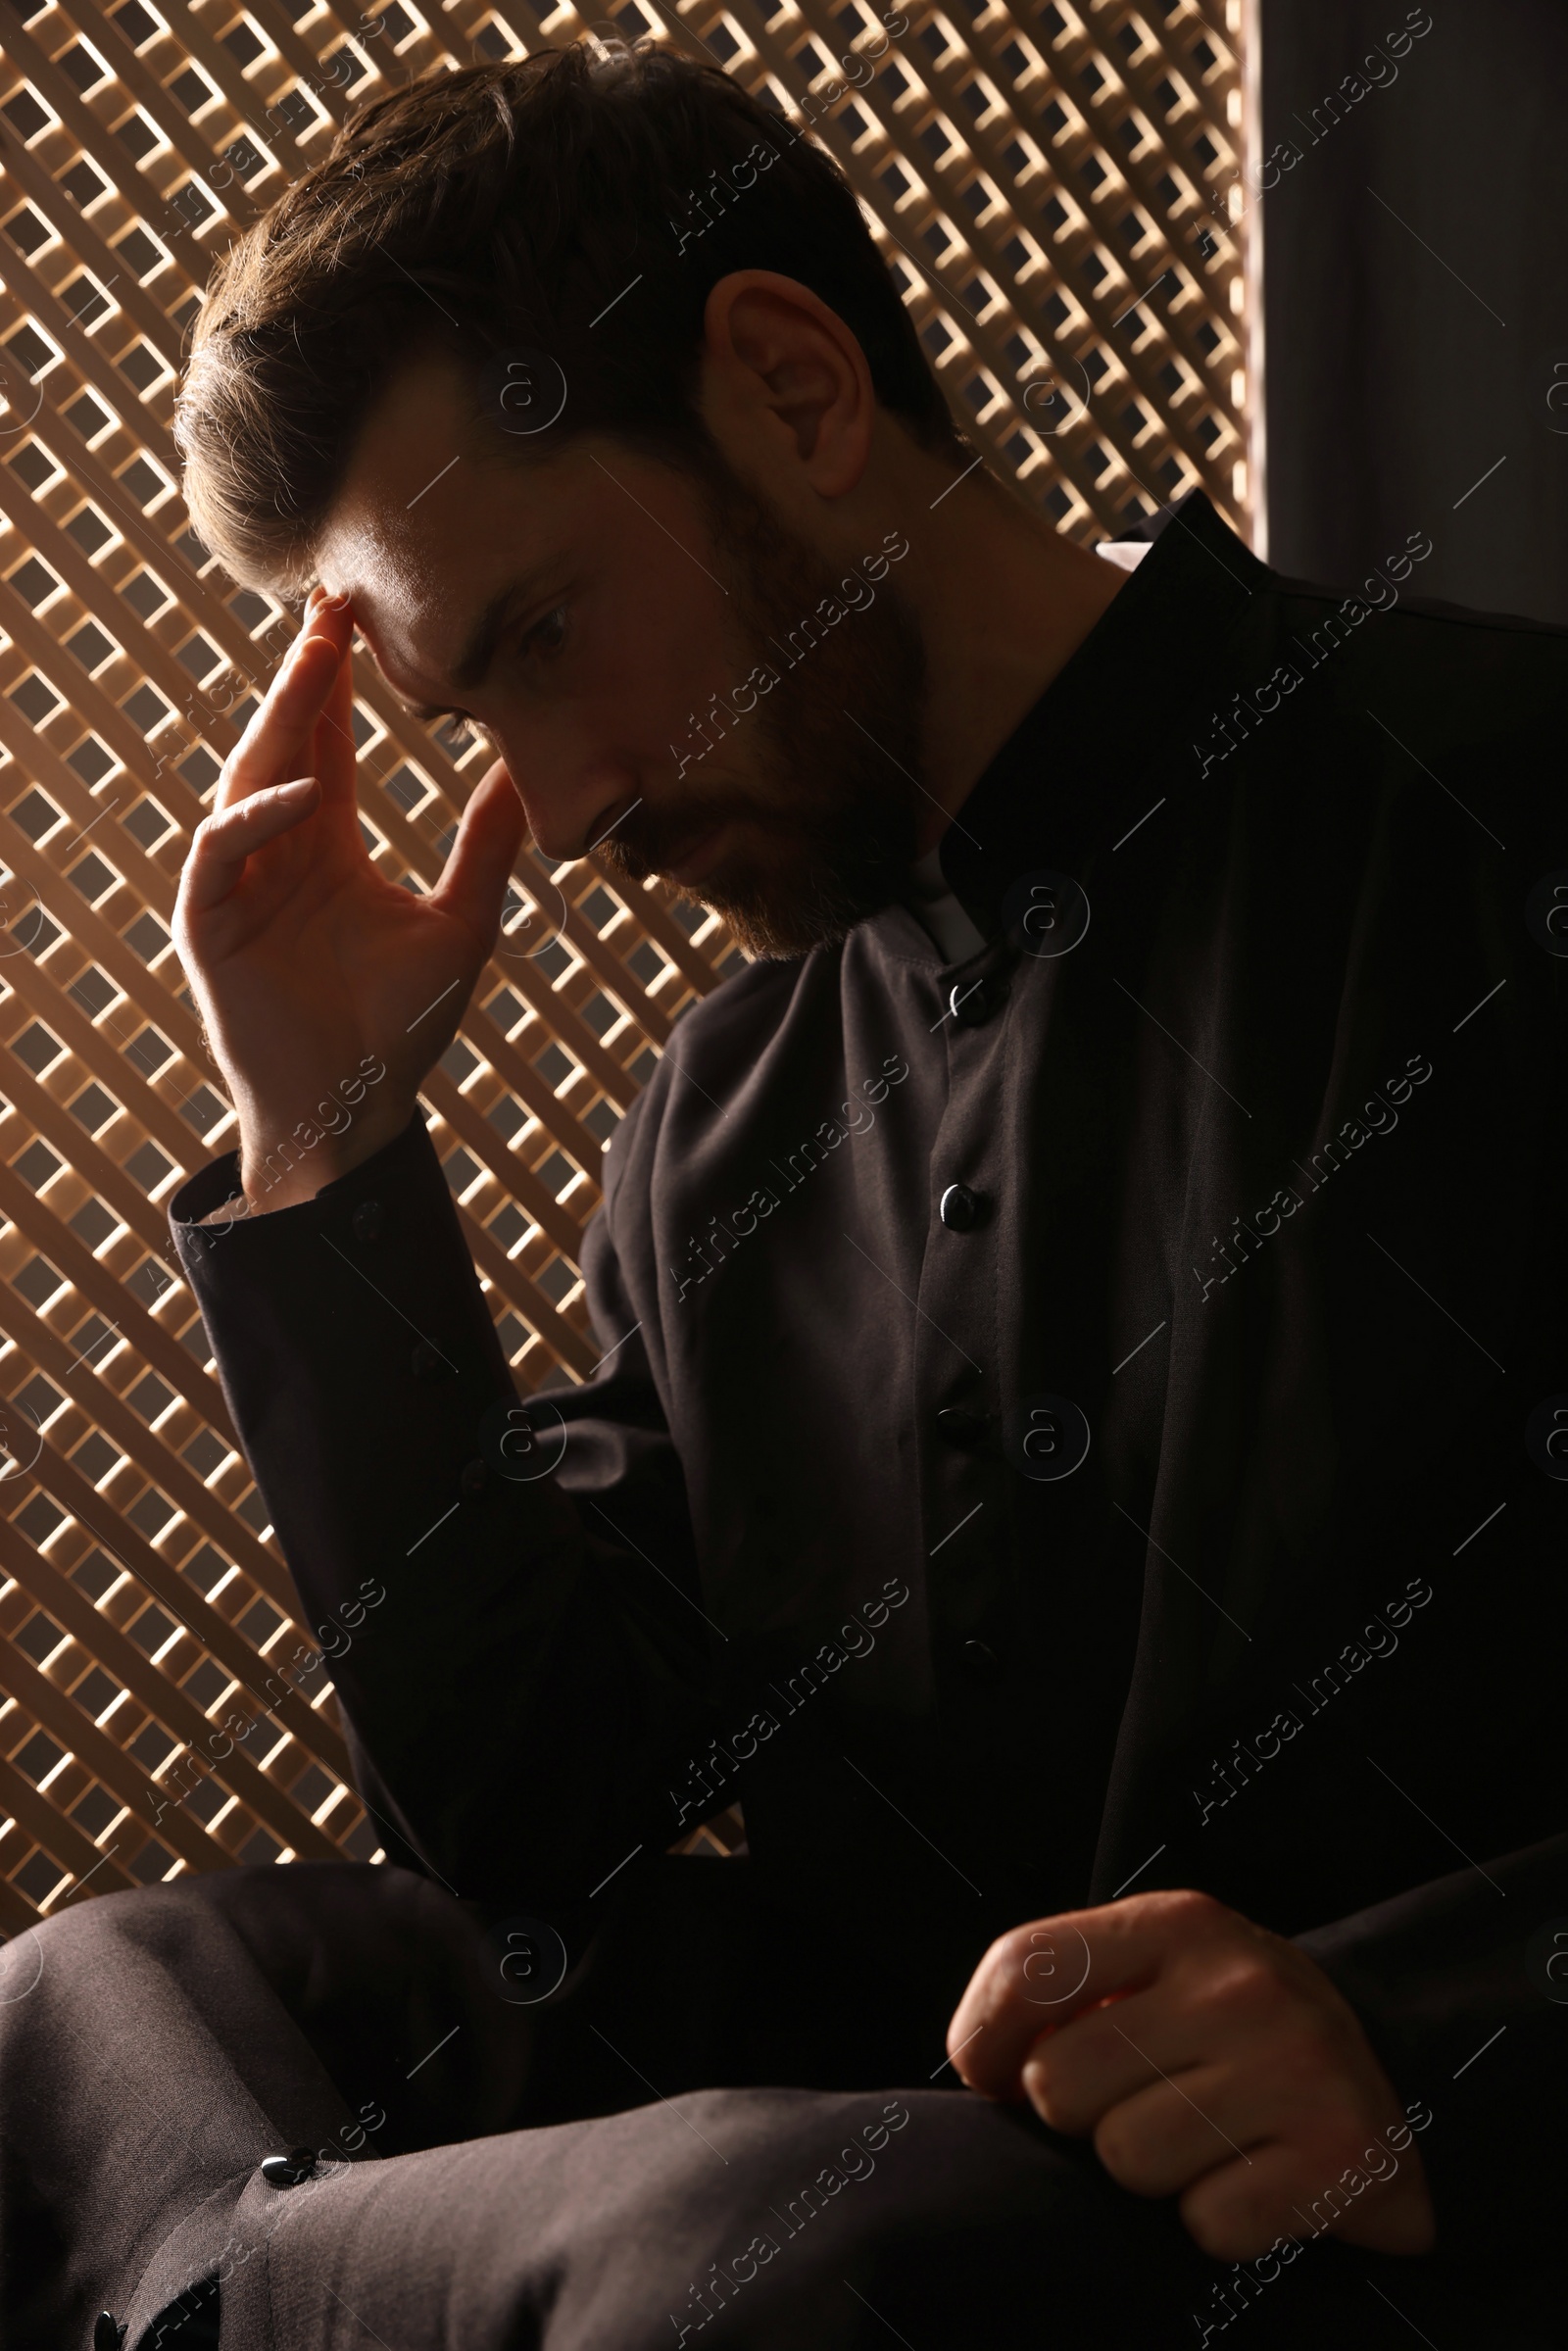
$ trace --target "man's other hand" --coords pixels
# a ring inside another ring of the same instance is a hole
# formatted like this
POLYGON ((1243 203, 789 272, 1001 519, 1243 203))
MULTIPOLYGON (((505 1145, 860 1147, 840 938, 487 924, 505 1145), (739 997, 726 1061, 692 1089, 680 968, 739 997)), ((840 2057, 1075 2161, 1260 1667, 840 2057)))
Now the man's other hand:
POLYGON ((358 818, 351 674, 352 606, 314 590, 297 638, 221 774, 211 812, 197 828, 182 875, 172 933, 239 1119, 242 1180, 249 1209, 279 1207, 307 1197, 377 1150, 409 1124, 420 1082, 450 1042, 479 972, 494 947, 512 866, 526 835, 522 807, 506 769, 497 761, 472 791, 437 888, 420 896, 376 870, 358 818))
POLYGON ((1000 2100, 1029 2100, 1047 2124, 1067 2134, 1090 2135, 1102 2165, 1123 2187, 1149 2197, 1176 2196, 1186 2229, 1208 2255, 1231 2262, 1255 2258, 1281 2237, 1329 2233, 1377 2252, 1415 2255, 1432 2249, 1436 2229, 1422 2164, 1399 2101, 1348 2003, 1305 1953, 1199 1891, 1159 1891, 1021 1926, 999 1939, 983 1957, 951 2023, 947 2048, 968 2084, 1000 2100))

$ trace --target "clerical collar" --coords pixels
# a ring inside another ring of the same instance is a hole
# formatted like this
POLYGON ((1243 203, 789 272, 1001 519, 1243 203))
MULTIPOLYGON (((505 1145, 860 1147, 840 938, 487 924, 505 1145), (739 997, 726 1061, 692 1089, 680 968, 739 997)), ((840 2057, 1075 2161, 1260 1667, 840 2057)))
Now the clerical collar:
POLYGON ((948 964, 961 963, 988 944, 955 894, 942 868, 940 844, 908 867, 906 902, 932 939, 948 964))

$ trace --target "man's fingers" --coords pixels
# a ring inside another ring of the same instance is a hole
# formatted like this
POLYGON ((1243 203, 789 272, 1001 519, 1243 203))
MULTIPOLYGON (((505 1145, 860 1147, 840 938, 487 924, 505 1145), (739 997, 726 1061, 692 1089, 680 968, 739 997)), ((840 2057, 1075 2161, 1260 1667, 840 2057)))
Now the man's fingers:
MULTIPOLYGON (((346 661, 352 626, 347 605, 317 607, 290 647, 240 742, 226 764, 215 798, 215 808, 220 813, 243 799, 310 766, 324 776, 326 763, 314 758, 316 732, 346 661)), ((354 762, 351 727, 332 764, 331 782, 341 784, 340 770, 352 779, 354 762)))
POLYGON ((1194 2066, 1150 2083, 1112 2108, 1094 2130, 1094 2148, 1110 2176, 1133 2192, 1157 2197, 1182 2192, 1220 2167, 1236 2167, 1222 2201, 1233 2214, 1245 2210, 1259 2228, 1272 2213, 1270 2234, 1290 2224, 1279 2208, 1282 2180, 1303 2206, 1328 2195, 1320 2227, 1363 2200, 1368 2210, 1382 2201, 1375 2192, 1398 2178, 1413 2179, 1416 2165, 1390 2148, 1384 2135, 1319 2072, 1280 2076, 1223 2061, 1194 2066))
POLYGON ((1069 2134, 1091 2131, 1109 2110, 1160 2077, 1176 2077, 1224 2051, 1246 2070, 1252 2052, 1267 2053, 1270 2094, 1280 2117, 1315 2114, 1343 2082, 1348 2049, 1338 2018, 1301 1998, 1299 1989, 1270 1965, 1268 1951, 1233 1935, 1206 1944, 1200 1951, 1177 1950, 1147 1988, 1114 1996, 1102 2005, 1079 2011, 1066 2026, 1035 2043, 1023 2064, 1022 2087, 1048 2124, 1069 2134))
POLYGON ((1181 2195, 1178 2208, 1184 2226, 1203 2252, 1226 2263, 1252 2260, 1283 2237, 1306 2243, 1323 2234, 1397 2256, 1430 2252, 1435 2238, 1430 2202, 1418 2165, 1406 2156, 1395 2166, 1386 2148, 1377 2149, 1390 2168, 1380 2173, 1351 2150, 1304 2147, 1272 2137, 1249 2149, 1250 2162, 1233 2158, 1203 2173, 1181 2195))
POLYGON ((1183 2225, 1200 2249, 1214 2259, 1232 2263, 1252 2260, 1286 2235, 1302 2242, 1325 2230, 1334 2205, 1320 2206, 1318 2218, 1312 2215, 1310 2197, 1328 2186, 1336 2175, 1309 2182, 1298 2152, 1283 2142, 1272 2140, 1250 2148, 1247 2162, 1233 2155, 1205 2171, 1181 2192, 1178 2209, 1183 2225))
POLYGON ((320 796, 316 778, 303 778, 260 791, 203 821, 195 834, 182 878, 182 904, 187 916, 203 912, 227 898, 241 878, 247 857, 268 842, 285 833, 315 811, 320 796))
POLYGON ((253 792, 263 790, 308 764, 313 732, 330 683, 337 658, 330 640, 306 630, 293 642, 225 766, 215 797, 215 810, 220 813, 253 792))
POLYGON ((331 676, 325 700, 314 728, 308 765, 322 783, 323 808, 337 806, 357 812, 357 750, 353 730, 352 625, 345 611, 339 615, 332 607, 322 606, 314 634, 329 633, 327 640, 335 644, 341 629, 343 659, 331 676))
POLYGON ((1265 2144, 1280 2137, 1287 2125, 1266 2083, 1241 2079, 1233 2067, 1216 2064, 1195 2066, 1163 2080, 1156 2078, 1113 2106, 1094 2131, 1094 2148, 1110 2176, 1132 2192, 1154 2197, 1178 2193, 1217 2166, 1233 2162, 1251 2169, 1265 2144))
POLYGON ((1016 2096, 1020 2067, 1038 2037, 1072 2021, 1095 1974, 1095 1955, 1080 1920, 1093 1921, 1093 1913, 1065 1914, 1013 1930, 990 1945, 971 1979, 950 2024, 947 2046, 956 2072, 972 2087, 998 2097, 1016 2096))
POLYGON ((1102 2007, 1080 2011, 1064 2026, 1036 2040, 1022 2060, 1021 2087, 1050 2127, 1071 2135, 1091 2132, 1104 2114, 1156 2080, 1201 2061, 1208 2053, 1200 2010, 1173 2016, 1154 1990, 1114 1999, 1102 2007))
POLYGON ((992 1945, 975 1972, 950 2026, 948 2048, 964 2081, 994 2096, 1016 2096, 1019 2069, 1036 2039, 1104 2000, 1152 1982, 1168 1955, 1230 1917, 1224 1906, 1198 1892, 1154 1893, 1088 1910, 1065 1913, 1013 1930, 992 1945))
POLYGON ((512 870, 526 835, 526 821, 519 799, 504 764, 497 760, 480 779, 464 809, 457 836, 430 903, 465 923, 487 954, 493 952, 512 870))

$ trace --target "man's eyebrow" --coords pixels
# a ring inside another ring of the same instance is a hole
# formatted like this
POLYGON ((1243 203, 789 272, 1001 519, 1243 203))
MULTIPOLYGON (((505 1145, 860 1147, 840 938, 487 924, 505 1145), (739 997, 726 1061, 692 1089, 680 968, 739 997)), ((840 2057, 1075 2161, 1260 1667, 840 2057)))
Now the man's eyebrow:
MULTIPOLYGON (((452 670, 450 682, 454 693, 468 693, 481 684, 489 668, 508 614, 518 603, 532 600, 547 575, 547 566, 541 564, 508 584, 485 606, 464 643, 452 670)), ((414 707, 412 715, 425 723, 449 712, 450 705, 436 704, 414 707)))

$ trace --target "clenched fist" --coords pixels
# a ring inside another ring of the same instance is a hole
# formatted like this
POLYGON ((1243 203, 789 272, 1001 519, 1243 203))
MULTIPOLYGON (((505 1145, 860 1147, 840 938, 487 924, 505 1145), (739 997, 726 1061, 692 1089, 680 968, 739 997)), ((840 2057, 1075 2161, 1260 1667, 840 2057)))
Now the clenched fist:
POLYGON ((1199 1891, 1155 1892, 1021 1926, 995 1942, 976 1970, 950 2026, 948 2051, 965 2082, 999 2099, 1028 2099, 1046 2123, 1064 2133, 1090 2135, 1104 2169, 1134 2194, 1177 2197, 1183 2223, 1203 2252, 1230 2263, 1253 2258, 1284 2236, 1328 2232, 1376 2252, 1416 2255, 1432 2249, 1436 2229, 1422 2164, 1401 2105, 1350 2007, 1305 1953, 1199 1891))

